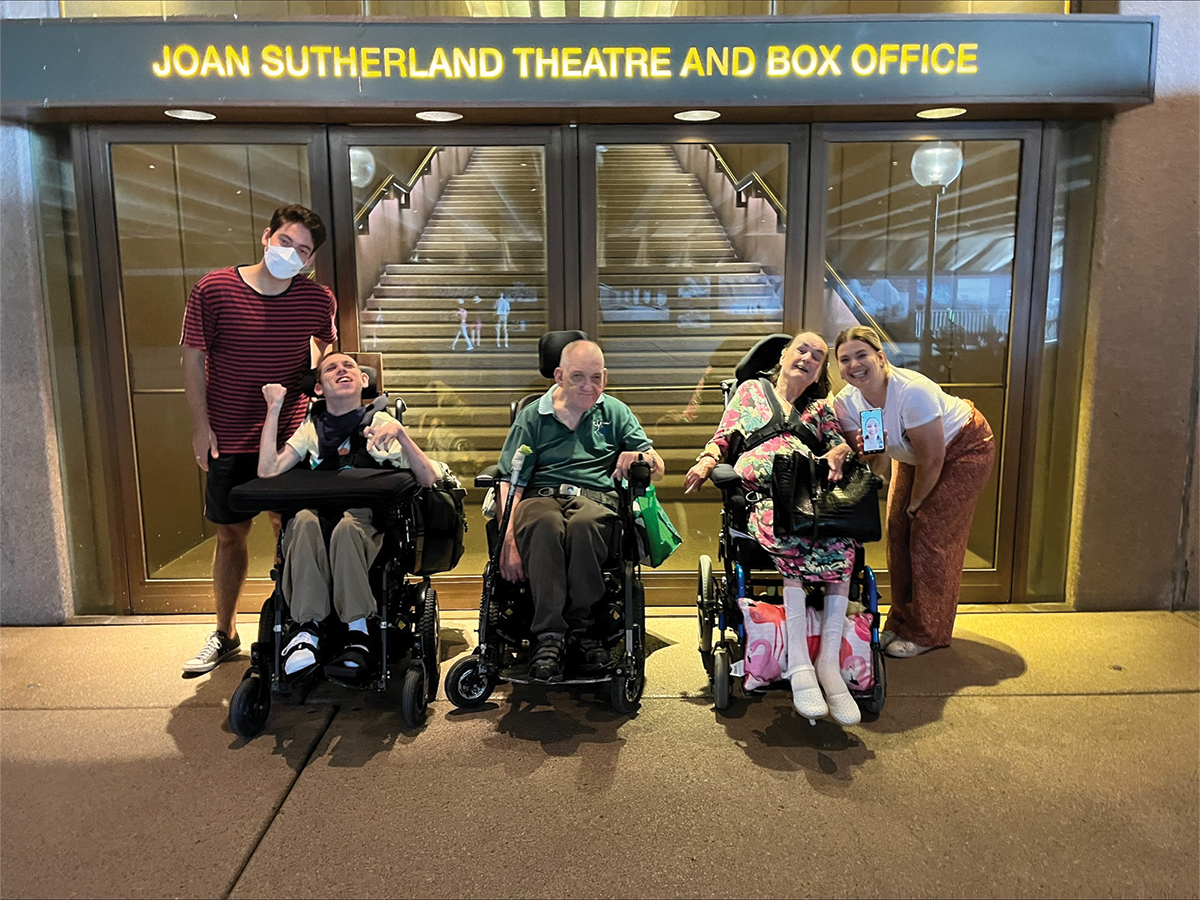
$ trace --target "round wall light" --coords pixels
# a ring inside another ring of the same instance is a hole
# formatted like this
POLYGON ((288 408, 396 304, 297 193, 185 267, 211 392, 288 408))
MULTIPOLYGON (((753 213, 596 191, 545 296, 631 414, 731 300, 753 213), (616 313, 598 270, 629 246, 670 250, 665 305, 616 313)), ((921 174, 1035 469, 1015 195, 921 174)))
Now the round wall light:
POLYGON ((375 158, 369 149, 361 147, 351 147, 349 151, 349 159, 350 179, 353 186, 360 188, 367 186, 375 176, 376 164, 375 158))
POLYGON ((917 117, 925 119, 944 119, 953 118, 965 114, 966 109, 959 107, 941 107, 922 110, 916 113, 917 117))
POLYGON ((194 121, 210 121, 216 118, 215 114, 198 110, 186 109, 167 109, 164 114, 175 119, 194 121))
POLYGON ((943 188, 956 180, 963 168, 963 153, 958 143, 947 141, 923 142, 914 152, 911 161, 911 172, 917 183, 924 187, 938 186, 943 188))
POLYGON ((699 109, 697 110, 688 110, 675 113, 674 118, 681 121, 696 122, 710 121, 720 117, 721 113, 714 110, 707 110, 699 109))
POLYGON ((451 122, 459 120, 463 118, 462 114, 448 111, 424 111, 416 113, 416 118, 426 121, 433 122, 451 122))

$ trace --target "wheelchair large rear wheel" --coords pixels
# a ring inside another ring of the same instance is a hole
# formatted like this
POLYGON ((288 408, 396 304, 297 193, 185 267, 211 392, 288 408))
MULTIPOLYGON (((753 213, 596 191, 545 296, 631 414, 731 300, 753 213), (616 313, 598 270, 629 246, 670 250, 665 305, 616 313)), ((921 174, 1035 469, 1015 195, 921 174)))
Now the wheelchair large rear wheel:
POLYGON ((698 569, 697 598, 698 633, 698 650, 704 659, 706 667, 711 670, 710 661, 713 645, 713 621, 714 603, 713 566, 711 556, 703 555, 699 558, 698 569))
POLYGON ((723 710, 729 707, 731 699, 732 685, 732 678, 731 669, 732 665, 730 651, 727 646, 719 646, 713 653, 713 683, 714 707, 719 710, 723 710))
POLYGON ((418 665, 414 665, 405 671, 402 687, 401 700, 401 717, 410 728, 416 728, 423 724, 426 718, 428 706, 426 698, 427 686, 427 677, 425 671, 418 665))
POLYGON ((433 702, 436 698, 439 680, 440 642, 440 616, 438 607, 436 590, 429 586, 424 592, 422 613, 418 627, 418 633, 421 641, 423 661, 426 669, 426 702, 433 702))
POLYGON ((450 667, 445 678, 444 688, 447 699, 457 708, 468 708, 482 705, 490 696, 496 683, 488 674, 477 651, 459 660, 450 667))
POLYGON ((269 681, 261 677, 249 669, 246 675, 235 690, 231 698, 228 717, 231 728, 236 735, 244 739, 251 739, 262 732, 269 716, 271 700, 269 681))
POLYGON ((887 688, 886 671, 884 654, 879 648, 872 648, 875 682, 871 694, 867 699, 857 700, 865 721, 874 721, 885 706, 887 688))

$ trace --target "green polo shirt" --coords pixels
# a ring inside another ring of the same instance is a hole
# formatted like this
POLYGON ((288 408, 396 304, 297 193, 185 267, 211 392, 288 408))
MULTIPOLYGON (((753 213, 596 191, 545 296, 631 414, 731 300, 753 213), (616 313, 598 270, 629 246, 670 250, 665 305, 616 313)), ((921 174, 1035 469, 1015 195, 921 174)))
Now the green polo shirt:
POLYGON ((529 488, 554 487, 565 483, 596 490, 614 490, 612 475, 620 452, 648 450, 652 445, 633 412, 621 401, 604 394, 583 415, 577 428, 572 432, 554 413, 552 387, 534 404, 530 404, 518 414, 502 449, 499 464, 501 474, 510 475, 512 456, 523 443, 534 448, 521 473, 521 482, 529 488))

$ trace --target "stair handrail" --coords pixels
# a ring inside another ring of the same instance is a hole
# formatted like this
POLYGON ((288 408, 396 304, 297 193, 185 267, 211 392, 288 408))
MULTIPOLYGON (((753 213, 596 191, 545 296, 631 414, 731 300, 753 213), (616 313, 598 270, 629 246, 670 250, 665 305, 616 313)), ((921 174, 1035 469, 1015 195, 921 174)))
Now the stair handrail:
MULTIPOLYGON (((364 221, 383 198, 393 188, 403 194, 406 199, 411 193, 419 179, 429 172, 433 158, 442 148, 438 146, 432 146, 421 162, 416 168, 410 178, 405 181, 400 181, 393 172, 389 172, 354 216, 354 224, 356 228, 364 221)), ((403 209, 407 207, 406 202, 401 204, 403 209)))
POLYGON ((855 305, 859 309, 869 325, 879 336, 884 345, 884 349, 896 356, 899 350, 898 346, 891 336, 866 308, 859 297, 848 285, 827 259, 824 265, 828 273, 845 291, 853 300, 855 305))
MULTIPOLYGON (((714 144, 706 143, 704 148, 712 154, 717 168, 728 180, 740 199, 745 191, 752 187, 762 196, 775 211, 781 226, 786 227, 787 212, 786 208, 757 170, 753 170, 746 175, 739 179, 714 144)), ((744 202, 738 206, 745 206, 744 202)))
MULTIPOLYGON (((728 180, 739 196, 752 185, 775 211, 782 226, 786 225, 787 209, 755 169, 739 180, 714 144, 706 143, 704 148, 712 154, 717 168, 728 180)), ((868 323, 880 336, 882 342, 895 353, 899 347, 890 335, 866 308, 860 299, 826 259, 825 264, 826 270, 851 298, 868 323)))

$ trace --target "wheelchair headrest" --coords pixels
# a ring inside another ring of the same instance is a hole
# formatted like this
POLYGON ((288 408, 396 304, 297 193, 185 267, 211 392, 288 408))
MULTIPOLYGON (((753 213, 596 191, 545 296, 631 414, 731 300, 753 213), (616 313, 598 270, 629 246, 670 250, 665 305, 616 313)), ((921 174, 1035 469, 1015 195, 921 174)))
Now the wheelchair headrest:
POLYGON ((539 370, 543 377, 553 378, 555 370, 559 365, 563 349, 569 344, 577 340, 590 340, 586 332, 575 330, 567 331, 554 331, 543 334, 539 340, 538 347, 539 370))
POLYGON ((735 368, 735 376, 738 384, 766 374, 777 365, 784 350, 794 336, 782 333, 776 333, 761 339, 747 352, 735 368))
MULTIPOLYGON (((371 400, 379 395, 378 372, 374 367, 364 365, 359 367, 368 377, 368 384, 363 390, 362 396, 364 400, 371 400)), ((317 398, 315 387, 318 379, 316 369, 310 369, 302 376, 300 386, 302 393, 311 398, 317 398)))

